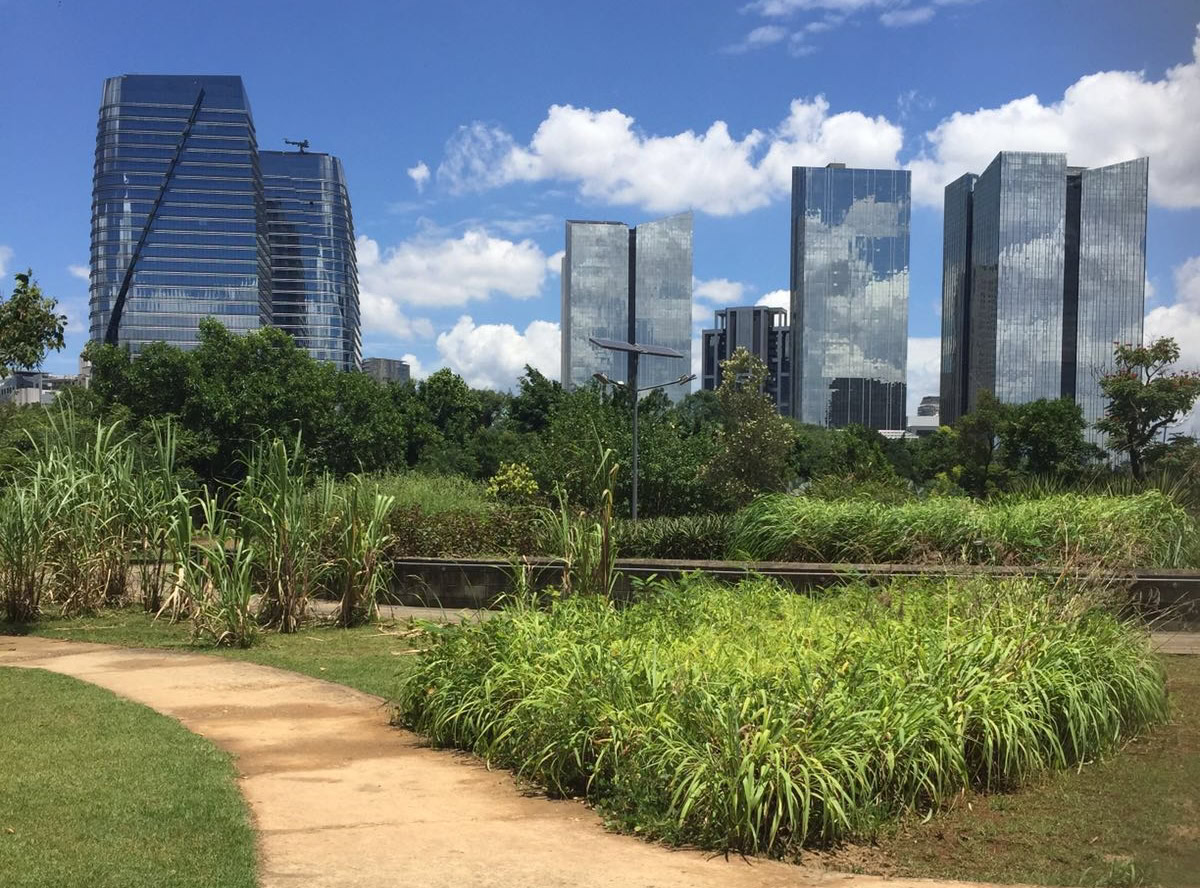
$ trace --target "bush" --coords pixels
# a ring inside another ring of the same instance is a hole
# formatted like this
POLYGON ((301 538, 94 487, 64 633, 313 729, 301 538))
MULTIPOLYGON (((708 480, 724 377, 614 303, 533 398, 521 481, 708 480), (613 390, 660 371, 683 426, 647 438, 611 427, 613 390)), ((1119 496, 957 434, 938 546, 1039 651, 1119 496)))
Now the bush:
POLYGON ((826 501, 808 497, 764 496, 737 515, 732 536, 732 553, 755 560, 881 563, 965 562, 987 564, 1059 564, 1085 562, 1108 567, 1183 567, 1197 530, 1194 521, 1166 495, 1154 490, 1133 496, 1090 496, 1067 494, 1031 499, 1009 498, 982 503, 958 497, 936 497, 895 505, 857 499, 826 501))
POLYGON ((720 559, 729 550, 733 520, 730 515, 695 515, 691 516, 653 518, 636 521, 621 520, 614 523, 614 536, 619 557, 635 558, 706 560, 720 559))
POLYGON ((422 507, 414 505, 393 507, 388 516, 387 532, 390 539, 387 551, 390 557, 433 557, 541 554, 535 522, 537 510, 529 507, 510 507, 490 504, 486 511, 427 511, 422 507))
POLYGON ((399 688, 395 718, 440 745, 467 749, 559 795, 585 795, 621 823, 648 836, 721 850, 786 854, 806 843, 872 833, 883 820, 908 812, 933 809, 965 788, 1008 789, 1049 768, 1063 768, 1111 750, 1167 713, 1163 676, 1143 634, 1078 596, 1035 580, 897 581, 883 588, 858 584, 810 598, 761 579, 727 587, 693 578, 659 586, 640 602, 620 610, 602 596, 569 596, 540 611, 531 599, 519 599, 491 620, 430 630, 428 647, 399 688))

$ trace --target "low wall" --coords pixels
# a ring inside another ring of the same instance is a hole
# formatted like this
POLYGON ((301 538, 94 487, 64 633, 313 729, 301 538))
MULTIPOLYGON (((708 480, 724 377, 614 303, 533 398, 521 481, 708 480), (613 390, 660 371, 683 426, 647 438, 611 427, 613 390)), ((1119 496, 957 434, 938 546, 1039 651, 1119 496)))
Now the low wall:
MULTIPOLYGON (((1035 568, 960 565, 940 566, 880 564, 817 564, 786 562, 749 562, 619 559, 616 595, 622 599, 632 598, 637 584, 652 577, 673 578, 696 571, 732 583, 751 575, 769 576, 800 590, 833 586, 856 577, 877 583, 895 577, 937 576, 966 578, 976 576, 1043 576, 1055 580, 1061 572, 1035 568)), ((488 609, 510 590, 515 570, 525 570, 534 589, 560 583, 563 562, 549 558, 524 558, 517 564, 501 559, 412 559, 397 560, 389 597, 392 603, 452 608, 488 609)), ((1164 628, 1200 626, 1200 573, 1164 570, 1160 571, 1114 572, 1098 579, 1129 590, 1131 605, 1151 618, 1165 619, 1164 628)))

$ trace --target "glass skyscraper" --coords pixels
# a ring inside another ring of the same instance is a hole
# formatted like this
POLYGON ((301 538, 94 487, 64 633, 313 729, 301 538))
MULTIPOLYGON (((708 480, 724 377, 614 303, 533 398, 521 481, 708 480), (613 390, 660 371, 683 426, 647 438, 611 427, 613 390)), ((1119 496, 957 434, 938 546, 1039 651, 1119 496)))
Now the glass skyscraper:
POLYGON ((980 391, 989 391, 1004 403, 1022 403, 1042 398, 1077 397, 1090 427, 1104 412, 1097 379, 1111 366, 1114 340, 1141 342, 1144 290, 1148 160, 1144 158, 1093 170, 1069 166, 1063 153, 1001 152, 977 179, 968 174, 947 186, 943 265, 942 421, 949 424, 977 405, 980 391))
POLYGON ((794 359, 792 409, 797 420, 835 428, 858 423, 877 430, 905 428, 911 174, 904 170, 852 169, 836 163, 821 167, 794 167, 792 190, 791 316, 794 359))
POLYGON ((330 155, 302 152, 259 152, 249 101, 240 76, 128 75, 106 79, 100 108, 93 191, 90 287, 90 339, 121 344, 136 354, 149 342, 163 341, 186 349, 196 346, 199 321, 211 317, 235 332, 243 332, 274 324, 288 332, 314 357, 351 370, 360 366, 358 286, 350 205, 340 161, 330 155))
POLYGON ((128 75, 106 79, 99 116, 92 204, 90 295, 91 339, 105 340, 115 312, 119 315, 109 337, 137 353, 148 342, 160 341, 186 348, 195 346, 199 320, 211 316, 234 331, 254 330, 271 322, 270 260, 255 131, 248 99, 240 77, 128 75))
POLYGON ((358 290, 353 225, 345 179, 340 161, 331 155, 312 152, 261 151, 259 156, 264 185, 271 261, 272 324, 292 335, 296 343, 317 359, 331 362, 344 371, 361 367, 358 290))
MULTIPOLYGON (((616 380, 626 380, 629 372, 627 356, 591 346, 589 336, 670 347, 684 354, 683 360, 658 357, 642 357, 639 364, 639 387, 668 383, 691 369, 692 214, 684 213, 631 228, 619 222, 567 221, 561 280, 561 380, 568 389, 587 384, 595 373, 603 373, 616 380)), ((675 401, 687 395, 684 386, 669 386, 663 391, 675 401)))

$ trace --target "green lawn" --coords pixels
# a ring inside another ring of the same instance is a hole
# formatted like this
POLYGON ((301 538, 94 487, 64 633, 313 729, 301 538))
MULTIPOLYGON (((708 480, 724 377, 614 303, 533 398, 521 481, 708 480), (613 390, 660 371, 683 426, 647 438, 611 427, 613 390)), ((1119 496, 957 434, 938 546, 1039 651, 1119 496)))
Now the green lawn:
POLYGON ((113 888, 216 886, 255 886, 255 840, 247 810, 235 783, 235 773, 229 757, 173 720, 90 684, 40 670, 0 668, 0 760, 4 763, 0 789, 0 884, 6 886, 113 888))
POLYGON ((215 648, 210 645, 192 643, 189 623, 171 624, 163 620, 155 620, 137 607, 103 611, 99 616, 70 619, 47 617, 28 628, 31 634, 54 639, 115 644, 134 647, 159 648, 206 653, 287 669, 342 684, 382 697, 391 697, 395 692, 399 674, 411 661, 408 624, 396 622, 385 622, 347 630, 325 625, 315 625, 295 634, 262 633, 251 648, 215 648))
POLYGON ((923 823, 909 821, 872 847, 849 846, 830 855, 829 866, 901 876, 1120 888, 1137 885, 1194 888, 1200 884, 1200 657, 1164 656, 1172 705, 1172 720, 1106 760, 1051 777, 1018 793, 963 797, 954 810, 923 823))

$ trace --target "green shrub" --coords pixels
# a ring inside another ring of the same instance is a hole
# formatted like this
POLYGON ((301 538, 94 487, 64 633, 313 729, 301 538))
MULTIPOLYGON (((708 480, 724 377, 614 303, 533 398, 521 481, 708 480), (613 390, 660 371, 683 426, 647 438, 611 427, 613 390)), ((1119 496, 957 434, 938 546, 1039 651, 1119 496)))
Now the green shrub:
POLYGON ((387 530, 390 541, 387 551, 391 557, 426 557, 527 555, 542 554, 535 525, 537 510, 531 507, 507 507, 492 503, 486 511, 449 511, 427 512, 419 506, 394 506, 389 514, 387 530))
POLYGON ((415 508, 428 515, 450 512, 483 515, 491 512, 495 504, 488 496, 484 485, 460 476, 410 472, 401 474, 384 475, 373 478, 379 494, 393 497, 399 509, 415 508))
POLYGON ((493 619, 430 631, 427 648, 399 688, 395 718, 440 745, 467 749, 559 795, 585 795, 619 822, 645 835, 714 849, 787 855, 806 843, 871 833, 885 820, 906 812, 933 809, 965 788, 1008 789, 1043 771, 1093 759, 1166 716, 1165 680, 1143 634, 1077 595, 1033 580, 899 581, 882 588, 858 583, 819 597, 802 596, 762 579, 728 587, 694 578, 659 587, 625 610, 596 595, 561 598, 542 611, 529 598, 516 601, 493 619))
POLYGON ((880 563, 970 562, 991 564, 1082 563, 1113 567, 1175 567, 1185 565, 1197 528, 1187 513, 1164 494, 1153 490, 1133 496, 1108 496, 1063 494, 1032 499, 1007 498, 982 503, 959 497, 933 497, 892 506, 864 499, 825 501, 808 497, 776 496, 763 497, 738 514, 732 536, 732 553, 757 560, 880 563))
POLYGON ((638 521, 622 520, 614 522, 614 535, 619 557, 630 558, 707 560, 721 559, 729 549, 733 524, 732 516, 716 514, 642 519, 638 521))
POLYGON ((505 462, 486 484, 486 493, 500 502, 519 505, 529 505, 536 502, 540 492, 531 470, 525 463, 511 463, 505 462))

